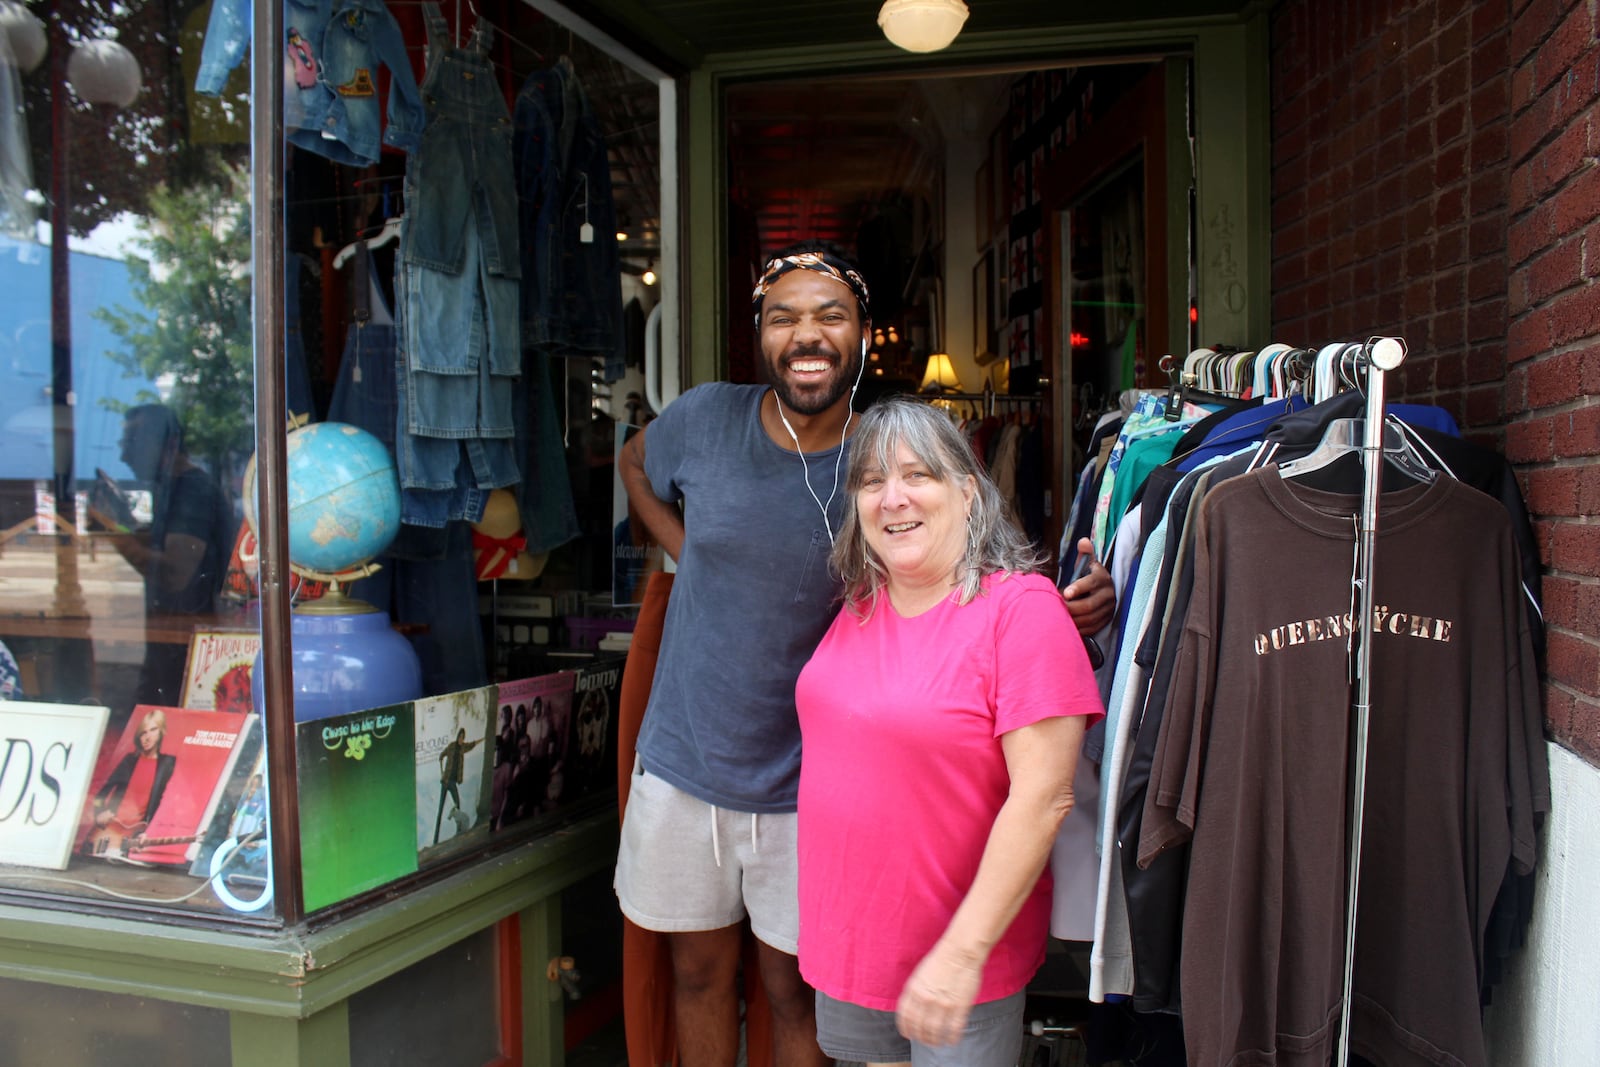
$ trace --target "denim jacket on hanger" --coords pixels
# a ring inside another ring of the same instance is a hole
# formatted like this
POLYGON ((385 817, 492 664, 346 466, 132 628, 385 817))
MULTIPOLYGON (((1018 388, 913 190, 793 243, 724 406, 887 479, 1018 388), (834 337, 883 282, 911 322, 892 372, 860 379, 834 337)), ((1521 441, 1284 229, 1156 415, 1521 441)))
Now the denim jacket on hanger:
MULTIPOLYGON (((399 28, 381 0, 285 0, 284 93, 285 127, 290 142, 344 164, 363 166, 377 162, 381 142, 409 151, 415 150, 423 123, 422 104, 399 28), (388 66, 391 74, 387 129, 381 132, 376 82, 378 66, 388 66)), ((251 0, 214 0, 196 79, 197 93, 220 95, 230 73, 241 62, 249 42, 251 26, 251 0)))
POLYGON ((516 158, 523 259, 523 343, 538 344, 560 355, 600 355, 606 359, 606 379, 620 378, 625 367, 619 259, 615 237, 615 213, 605 139, 570 61, 564 56, 554 66, 531 75, 516 98, 516 158), (593 227, 593 241, 586 243, 579 238, 585 220, 593 227))

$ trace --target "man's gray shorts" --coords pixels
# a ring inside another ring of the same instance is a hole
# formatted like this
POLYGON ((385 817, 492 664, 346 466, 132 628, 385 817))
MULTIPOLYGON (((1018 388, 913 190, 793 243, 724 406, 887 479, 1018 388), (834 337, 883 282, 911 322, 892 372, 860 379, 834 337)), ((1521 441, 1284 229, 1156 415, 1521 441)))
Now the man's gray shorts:
POLYGON ((624 817, 614 886, 624 915, 643 928, 667 933, 716 930, 738 923, 748 914, 754 934, 764 943, 792 955, 797 952, 798 923, 796 814, 759 815, 717 808, 644 771, 636 764, 624 817))

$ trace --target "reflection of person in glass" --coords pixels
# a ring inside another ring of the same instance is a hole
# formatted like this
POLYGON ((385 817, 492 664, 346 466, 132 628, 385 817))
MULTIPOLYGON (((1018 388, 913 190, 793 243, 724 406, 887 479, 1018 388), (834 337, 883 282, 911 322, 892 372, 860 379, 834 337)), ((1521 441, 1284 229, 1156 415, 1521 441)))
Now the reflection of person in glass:
MULTIPOLYGON (((127 410, 120 445, 122 459, 140 480, 150 485, 154 497, 150 526, 138 530, 130 505, 107 476, 101 475, 90 495, 90 514, 100 525, 119 534, 112 539, 116 550, 144 577, 146 617, 206 615, 213 611, 231 540, 230 519, 226 501, 215 479, 184 452, 182 426, 170 408, 161 404, 145 404, 127 410)), ((185 643, 148 642, 137 702, 170 705, 178 704, 187 649, 185 643)))
POLYGON ((176 765, 176 756, 160 752, 167 725, 165 713, 158 709, 147 712, 141 720, 134 749, 121 759, 96 795, 94 809, 95 832, 89 850, 96 854, 116 850, 126 839, 136 841, 156 813, 176 765))
POLYGON ((445 797, 449 796, 453 803, 453 811, 460 811, 461 805, 458 787, 464 780, 465 758, 467 753, 481 743, 482 739, 467 740, 465 728, 460 728, 455 740, 445 746, 440 752, 439 759, 441 766, 441 792, 434 834, 434 844, 438 843, 442 820, 445 797))

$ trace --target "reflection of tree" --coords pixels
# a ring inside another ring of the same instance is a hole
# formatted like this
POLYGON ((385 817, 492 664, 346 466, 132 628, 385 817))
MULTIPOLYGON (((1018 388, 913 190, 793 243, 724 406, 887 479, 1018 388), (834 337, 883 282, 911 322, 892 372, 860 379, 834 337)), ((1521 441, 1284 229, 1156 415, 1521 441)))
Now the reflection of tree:
POLYGON ((100 309, 95 312, 124 344, 124 350, 107 353, 131 374, 173 383, 167 402, 184 422, 187 452, 203 459, 213 472, 224 477, 250 448, 253 377, 251 306, 248 175, 244 168, 219 167, 213 175, 181 189, 159 184, 148 192, 149 219, 136 243, 147 258, 130 256, 127 261, 137 306, 100 309))
MULTIPOLYGON (((51 29, 51 49, 70 49, 74 42, 111 37, 130 50, 140 66, 143 89, 130 107, 92 106, 51 85, 51 62, 23 77, 30 141, 34 154, 33 174, 50 174, 50 153, 59 150, 52 132, 52 92, 60 92, 56 102, 70 111, 64 130, 72 190, 69 206, 69 229, 76 235, 86 234, 98 224, 125 212, 145 214, 149 188, 159 180, 182 186, 193 181, 217 146, 193 146, 189 139, 189 95, 179 38, 186 19, 205 0, 64 0, 39 9, 51 29)), ((243 157, 246 146, 235 149, 243 157)))

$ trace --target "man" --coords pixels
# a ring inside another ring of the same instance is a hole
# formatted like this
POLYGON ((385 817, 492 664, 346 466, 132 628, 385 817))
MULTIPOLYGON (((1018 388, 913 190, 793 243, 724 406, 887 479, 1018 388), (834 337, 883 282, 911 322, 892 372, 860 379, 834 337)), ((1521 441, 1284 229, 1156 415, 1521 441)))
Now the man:
MULTIPOLYGON (((126 501, 107 477, 100 478, 90 496, 90 516, 102 526, 117 532, 112 545, 144 577, 146 617, 211 614, 232 543, 232 520, 225 497, 211 474, 194 463, 184 450, 182 427, 171 409, 162 404, 145 404, 126 411, 120 456, 139 479, 151 486, 153 499, 151 524, 143 530, 133 530, 134 518, 126 501)), ((137 697, 139 703, 178 706, 187 650, 185 644, 148 642, 137 697)))
POLYGON ((482 739, 467 740, 465 728, 459 728, 457 737, 440 751, 439 758, 441 774, 441 793, 436 820, 434 844, 438 843, 441 830, 444 804, 447 795, 453 802, 453 811, 461 808, 459 786, 464 780, 466 754, 481 743, 482 739))
POLYGON ((176 756, 161 751, 167 725, 165 713, 159 709, 151 709, 141 719, 133 750, 121 759, 96 794, 93 819, 93 837, 89 846, 91 854, 113 853, 126 842, 129 847, 136 847, 141 833, 155 816, 176 767, 176 756))
MULTIPOLYGON (((758 943, 759 973, 771 1004, 777 1067, 828 1064, 815 1041, 814 994, 797 973, 796 824, 800 738, 793 698, 796 678, 837 611, 837 587, 827 561, 843 512, 841 473, 853 420, 851 406, 871 334, 867 286, 851 265, 826 251, 800 250, 774 258, 752 294, 766 386, 715 383, 691 389, 623 447, 620 471, 632 508, 678 564, 624 821, 616 884, 622 910, 634 923, 670 936, 680 1061, 698 1067, 731 1067, 737 1054, 740 923, 747 915, 758 943)), ((1084 632, 1100 628, 1114 607, 1109 578, 1097 567, 1065 593, 1084 632)))

